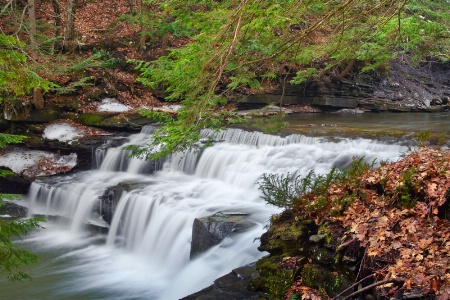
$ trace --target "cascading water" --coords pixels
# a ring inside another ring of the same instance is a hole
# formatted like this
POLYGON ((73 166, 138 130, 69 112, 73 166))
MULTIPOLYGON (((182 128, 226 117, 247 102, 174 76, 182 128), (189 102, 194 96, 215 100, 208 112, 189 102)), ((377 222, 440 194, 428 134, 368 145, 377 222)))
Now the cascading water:
MULTIPOLYGON (((294 174, 307 174, 311 169, 318 173, 326 173, 334 166, 343 166, 354 158, 364 156, 367 161, 378 160, 395 160, 408 148, 398 145, 390 145, 363 139, 352 140, 344 139, 336 142, 296 135, 281 137, 234 129, 230 129, 219 133, 204 130, 203 137, 218 141, 215 145, 200 152, 192 152, 175 155, 163 162, 154 163, 126 158, 127 154, 119 148, 109 148, 105 155, 100 155, 101 165, 95 170, 47 180, 39 180, 33 183, 28 198, 31 213, 63 216, 62 220, 46 225, 47 229, 39 231, 24 242, 38 247, 38 253, 54 253, 55 257, 46 266, 51 272, 41 271, 32 277, 44 283, 28 297, 21 299, 41 299, 35 295, 41 293, 52 299, 178 299, 212 284, 213 280, 234 268, 254 261, 264 255, 255 248, 259 245, 253 241, 262 234, 271 215, 280 209, 267 205, 261 199, 256 182, 263 173, 294 174), (195 218, 212 215, 219 212, 247 213, 247 220, 254 225, 243 232, 228 237, 218 245, 192 260, 189 258, 192 227, 195 218), (100 199, 109 188, 121 186, 118 202, 114 210, 107 237, 90 234, 85 228, 85 224, 108 225, 99 212, 100 199), (58 273, 58 283, 52 288, 48 287, 48 278, 58 273)), ((134 144, 149 142, 149 129, 145 128, 143 133, 131 136, 129 143, 134 144)))

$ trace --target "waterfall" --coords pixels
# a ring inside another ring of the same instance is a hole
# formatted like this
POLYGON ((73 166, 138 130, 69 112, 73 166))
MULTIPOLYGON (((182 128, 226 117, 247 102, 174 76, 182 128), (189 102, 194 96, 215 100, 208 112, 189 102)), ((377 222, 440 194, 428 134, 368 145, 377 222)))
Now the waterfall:
MULTIPOLYGON (((333 166, 344 166, 354 158, 364 156, 367 161, 397 160, 408 149, 402 145, 387 144, 365 139, 329 141, 323 138, 316 138, 294 135, 283 137, 235 129, 221 131, 203 130, 202 138, 216 141, 215 145, 202 150, 176 154, 163 161, 146 161, 128 158, 129 153, 121 150, 122 146, 105 148, 98 156, 99 165, 97 169, 72 175, 37 180, 33 183, 28 197, 31 214, 57 215, 64 218, 46 231, 52 238, 45 240, 55 247, 63 247, 56 236, 70 234, 70 239, 64 238, 65 243, 75 243, 77 247, 68 246, 66 257, 77 262, 61 272, 67 276, 74 274, 59 293, 68 298, 79 293, 97 292, 103 296, 93 297, 99 299, 178 299, 210 285, 214 279, 228 272, 233 268, 252 262, 263 256, 257 249, 258 244, 252 241, 261 235, 271 215, 280 211, 262 201, 256 182, 263 173, 291 174, 307 174, 311 169, 320 174, 327 173, 333 166), (244 232, 227 237, 224 241, 193 260, 189 258, 192 225, 195 218, 208 216, 220 212, 246 213, 249 222, 254 225, 244 232), (106 240, 87 246, 76 240, 85 238, 85 224, 94 224, 110 228, 106 240), (112 188, 120 191, 112 219, 109 225, 101 214, 101 201, 112 188)), ((143 144, 150 143, 154 128, 145 127, 142 133, 130 136, 126 144, 143 144)))

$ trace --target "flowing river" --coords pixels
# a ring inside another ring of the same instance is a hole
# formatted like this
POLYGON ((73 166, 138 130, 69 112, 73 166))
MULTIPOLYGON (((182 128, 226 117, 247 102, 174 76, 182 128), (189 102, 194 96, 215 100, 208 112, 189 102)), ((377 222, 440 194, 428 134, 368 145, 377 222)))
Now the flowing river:
MULTIPOLYGON (((32 282, 12 283, 2 280, 0 284, 1 299, 178 299, 210 285, 214 279, 229 272, 234 268, 250 263, 265 255, 257 250, 259 243, 256 239, 264 232, 270 216, 281 209, 265 204, 255 183, 263 173, 294 174, 307 174, 311 169, 320 174, 328 172, 332 167, 342 167, 356 157, 364 157, 368 161, 396 160, 409 149, 401 143, 364 139, 310 137, 294 134, 283 137, 235 129, 229 129, 217 134, 210 131, 203 131, 203 137, 212 137, 219 142, 199 153, 190 152, 174 156, 163 162, 154 164, 136 159, 126 159, 127 154, 120 148, 100 149, 96 152, 98 167, 94 170, 69 175, 35 180, 25 200, 31 214, 49 215, 49 221, 22 241, 18 241, 21 247, 31 250, 40 256, 40 262, 24 268, 33 278, 32 282), (212 215, 219 212, 247 214, 247 220, 252 226, 246 230, 227 237, 219 244, 194 259, 189 259, 193 219, 212 215), (100 199, 110 188, 125 186, 109 226, 99 214, 100 199), (97 226, 110 228, 103 230, 94 230, 97 226)), ((143 132, 129 137, 128 144, 142 144, 151 140, 152 127, 145 127, 143 132)), ((295 126, 291 126, 291 131, 296 132, 295 126)))

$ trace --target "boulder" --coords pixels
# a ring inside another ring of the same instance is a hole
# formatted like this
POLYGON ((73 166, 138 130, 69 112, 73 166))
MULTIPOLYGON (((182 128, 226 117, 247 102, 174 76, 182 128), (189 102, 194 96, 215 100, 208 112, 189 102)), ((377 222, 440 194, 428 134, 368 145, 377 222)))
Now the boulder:
POLYGON ((235 232, 241 232, 254 225, 245 219, 246 214, 231 214, 217 213, 211 216, 195 219, 193 224, 192 235, 191 250, 190 255, 191 259, 201 253, 218 244, 226 237, 235 232))
POLYGON ((122 182, 115 186, 110 187, 105 190, 103 194, 99 198, 99 203, 96 210, 99 215, 102 216, 103 220, 110 225, 112 221, 117 205, 123 194, 129 192, 133 190, 139 189, 148 185, 152 182, 138 182, 128 181, 126 182, 122 182))
POLYGON ((11 194, 27 194, 31 185, 31 180, 28 178, 14 174, 9 175, 0 177, 0 193, 11 194))
POLYGON ((2 217, 15 218, 22 218, 27 216, 28 209, 13 202, 9 201, 5 201, 0 207, 0 218, 2 217))
POLYGON ((111 187, 107 188, 103 194, 100 198, 99 204, 97 210, 100 216, 102 216, 103 220, 110 225, 112 221, 117 205, 121 197, 123 192, 123 188, 118 185, 111 187))

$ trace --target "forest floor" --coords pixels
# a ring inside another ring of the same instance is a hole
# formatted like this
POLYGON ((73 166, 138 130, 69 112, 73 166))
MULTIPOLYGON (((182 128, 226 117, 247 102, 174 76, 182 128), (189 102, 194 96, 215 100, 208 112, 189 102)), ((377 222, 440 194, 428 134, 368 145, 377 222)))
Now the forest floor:
MULTIPOLYGON (((79 1, 76 10, 75 29, 77 47, 73 53, 64 52, 61 48, 63 42, 61 38, 51 39, 55 34, 54 29, 53 7, 50 1, 37 1, 37 18, 40 25, 41 47, 38 60, 39 69, 37 71, 42 77, 56 83, 58 87, 44 94, 45 101, 47 106, 56 106, 65 98, 78 98, 81 102, 80 112, 95 111, 99 100, 105 98, 115 98, 120 102, 131 107, 136 108, 143 106, 151 107, 163 105, 160 97, 155 97, 155 92, 135 81, 138 75, 133 65, 127 62, 129 59, 144 60, 151 60, 168 53, 168 49, 179 47, 188 41, 184 38, 178 38, 169 34, 165 37, 166 45, 163 50, 161 46, 161 37, 146 36, 145 41, 141 37, 141 29, 136 20, 129 22, 125 16, 133 16, 139 8, 140 2, 135 0, 91 0, 89 1, 79 1), (145 46, 141 46, 144 41, 145 46)), ((12 34, 27 43, 29 35, 25 32, 18 34, 14 20, 22 16, 12 15, 0 17, 0 26, 5 34, 12 34)), ((61 22, 65 25, 67 0, 60 0, 59 4, 61 9, 61 22)), ((28 96, 18 99, 23 106, 31 106, 32 99, 28 96)))

